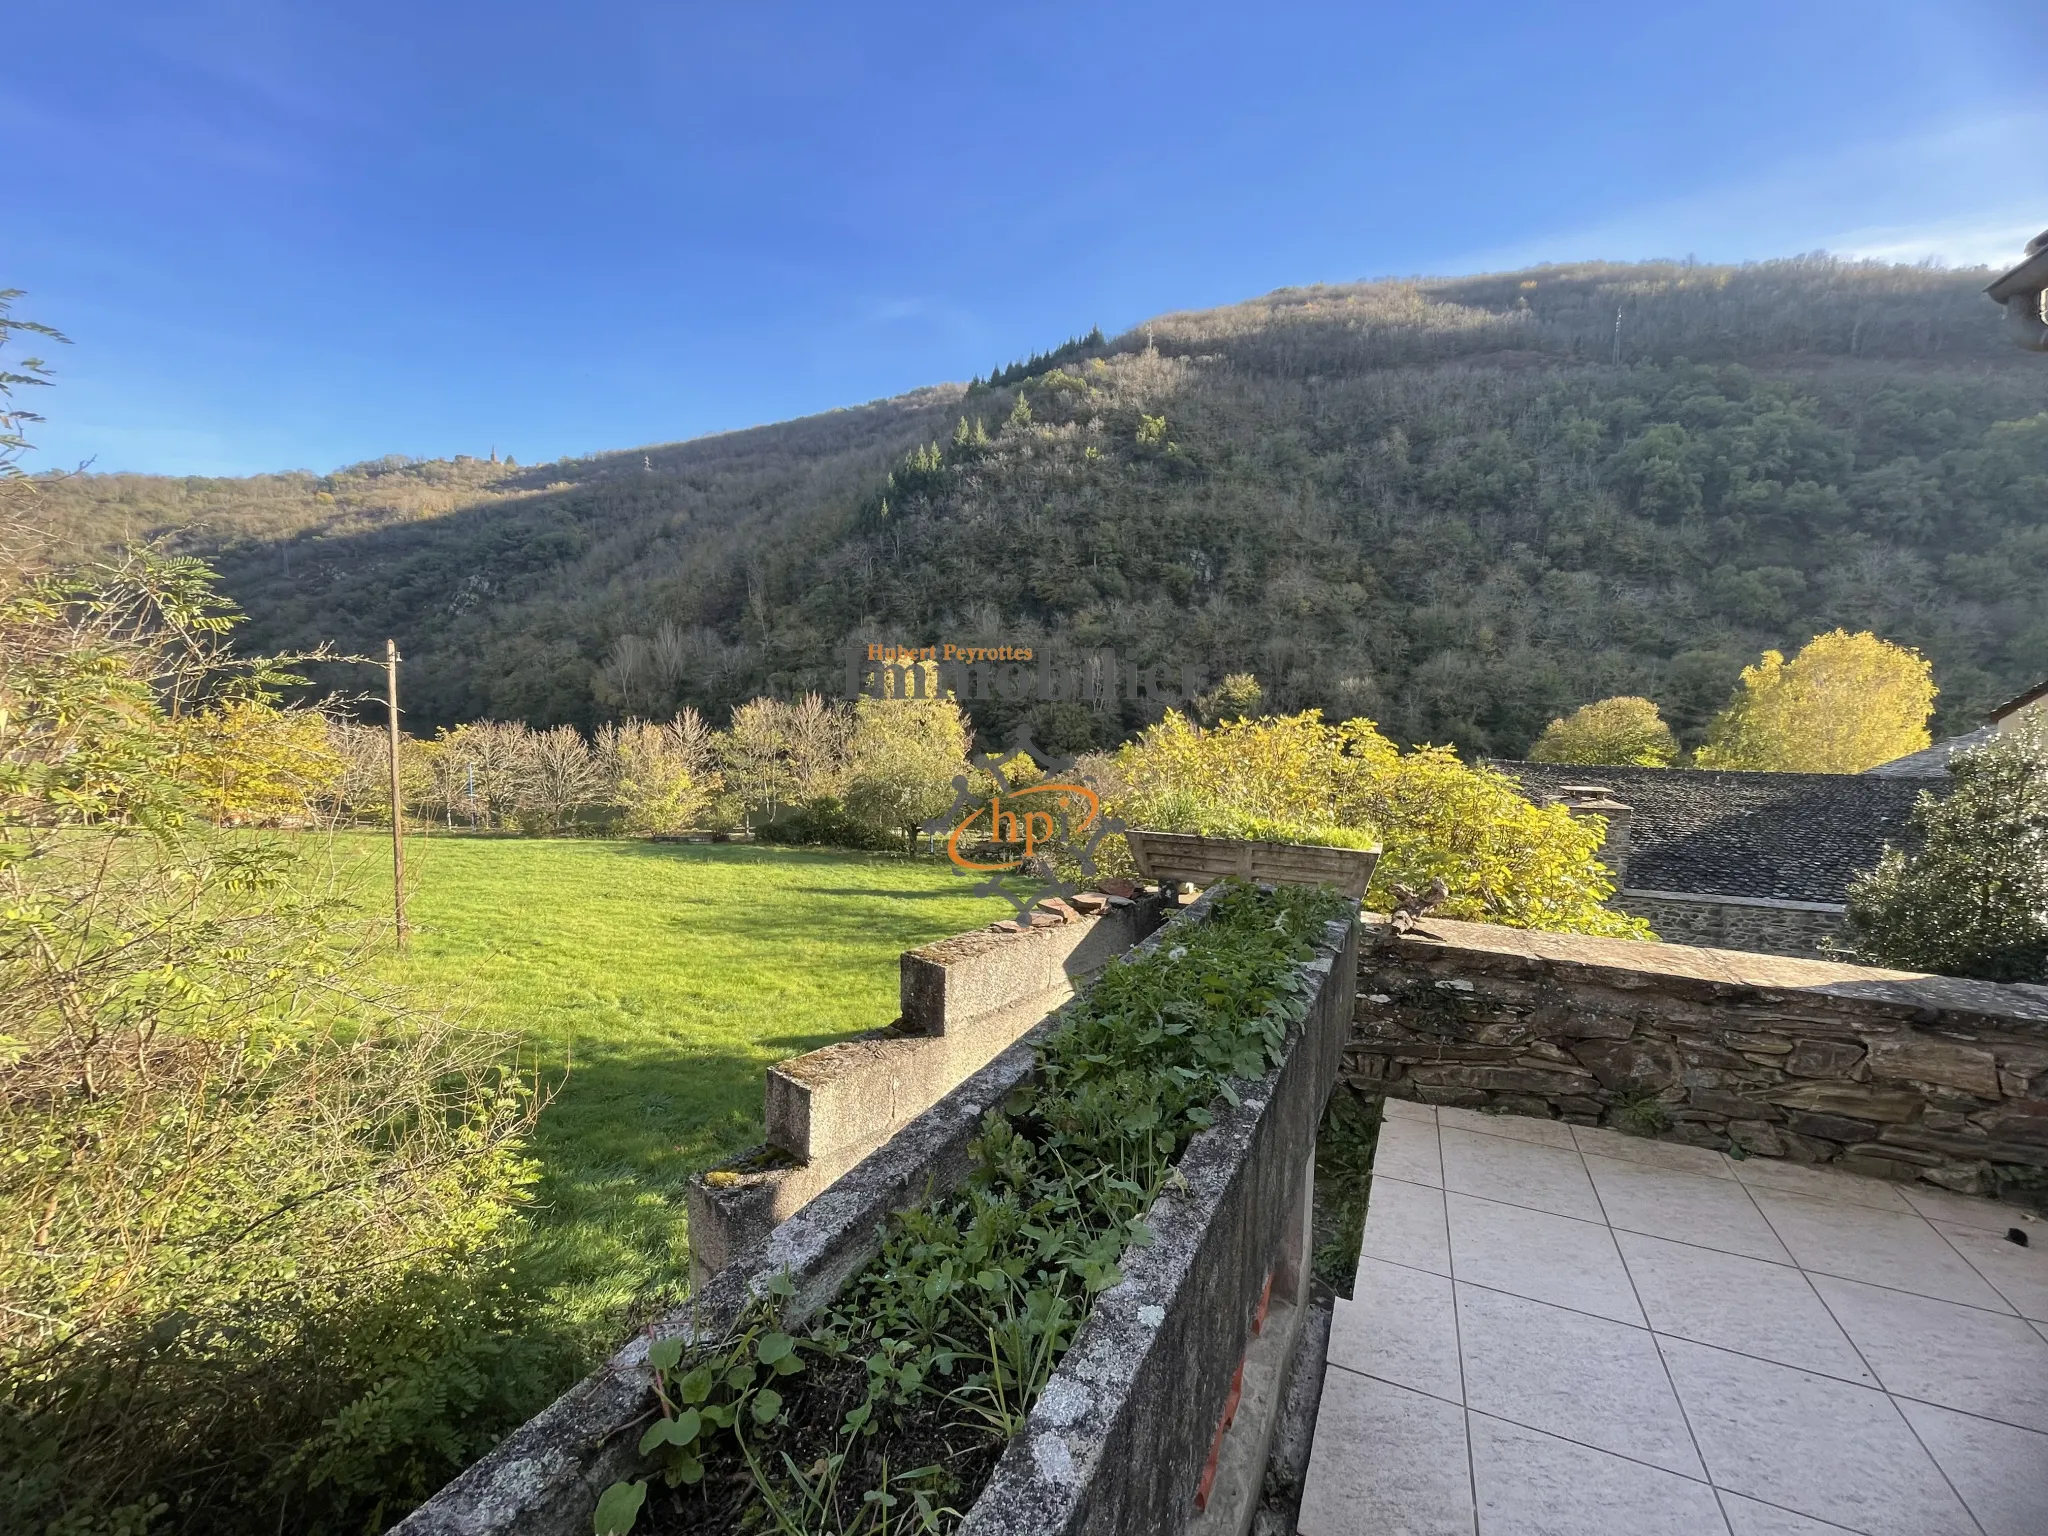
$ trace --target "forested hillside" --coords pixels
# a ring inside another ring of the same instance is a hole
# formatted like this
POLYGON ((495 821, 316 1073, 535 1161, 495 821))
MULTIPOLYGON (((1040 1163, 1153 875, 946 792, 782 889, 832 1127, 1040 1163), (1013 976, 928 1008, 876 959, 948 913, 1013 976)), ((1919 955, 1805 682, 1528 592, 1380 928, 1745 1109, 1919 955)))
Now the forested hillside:
MULTIPOLYGON (((386 460, 337 473, 229 481, 86 475, 44 486, 43 515, 57 546, 163 533, 213 556, 251 617, 246 643, 282 649, 327 637, 365 652, 399 637, 415 728, 485 716, 583 724, 692 704, 716 712, 766 687, 826 682, 845 639, 1061 643, 1258 674, 1273 704, 1374 716, 1396 737, 1518 756, 1553 715, 1605 694, 1648 695, 1691 743, 1746 661, 1840 624, 1922 648, 1942 689, 1936 731, 1972 726, 1985 706, 2048 674, 2048 361, 2011 347, 1978 273, 1844 264, 1817 258, 1736 269, 1672 265, 1548 267, 1505 276, 1296 289, 1065 348, 1038 368, 752 431, 540 467, 386 460)), ((1135 724, 1048 705, 1040 739, 1097 743, 1135 724)))

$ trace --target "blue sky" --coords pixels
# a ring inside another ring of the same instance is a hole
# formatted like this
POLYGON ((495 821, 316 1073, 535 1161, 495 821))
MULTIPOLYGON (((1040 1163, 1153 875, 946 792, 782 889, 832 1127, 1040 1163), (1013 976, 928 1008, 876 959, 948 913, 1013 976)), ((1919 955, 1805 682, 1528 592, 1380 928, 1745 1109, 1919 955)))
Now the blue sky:
POLYGON ((198 474, 332 466, 383 453, 512 452, 525 461, 695 436, 964 378, 1079 332, 1313 281, 1463 272, 1583 257, 1753 259, 1817 249, 2003 264, 2048 216, 2048 10, 2039 0, 1658 0, 1652 3, 1235 4, 926 6, 441 3, 327 5, 24 0, 10 12, 0 284, 30 290, 18 311, 68 331, 35 462, 198 474))

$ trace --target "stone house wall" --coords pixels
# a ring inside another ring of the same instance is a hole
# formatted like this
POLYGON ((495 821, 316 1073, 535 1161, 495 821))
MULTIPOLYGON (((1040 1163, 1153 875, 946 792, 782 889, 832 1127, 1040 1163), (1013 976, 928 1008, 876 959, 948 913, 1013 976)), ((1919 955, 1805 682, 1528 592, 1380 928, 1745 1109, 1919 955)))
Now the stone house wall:
POLYGON ((2048 987, 1988 983, 1714 949, 1557 935, 1431 919, 1422 932, 1397 936, 1376 922, 1361 953, 1357 1006, 1343 1073, 1360 1092, 1615 1126, 1743 1154, 1840 1165, 1877 1176, 2010 1196, 2048 1189, 2048 987))
POLYGON ((1613 908, 1645 919, 1664 942, 1811 958, 1834 958, 1825 945, 1842 931, 1844 912, 1842 905, 1622 889, 1607 904, 1613 908))

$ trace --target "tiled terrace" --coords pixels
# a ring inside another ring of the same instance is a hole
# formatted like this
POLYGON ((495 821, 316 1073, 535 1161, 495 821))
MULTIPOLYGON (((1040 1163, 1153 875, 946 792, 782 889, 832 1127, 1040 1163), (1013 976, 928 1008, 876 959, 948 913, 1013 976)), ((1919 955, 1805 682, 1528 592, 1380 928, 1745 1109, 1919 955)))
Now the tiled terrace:
POLYGON ((2048 1227, 1989 1201, 1544 1121, 1387 1102, 1354 1298, 1338 1301, 1299 1527, 1302 1536, 1837 1536, 2048 1536, 2048 1227), (2034 1240, 2027 1248, 2006 1240, 2014 1226, 2034 1240))

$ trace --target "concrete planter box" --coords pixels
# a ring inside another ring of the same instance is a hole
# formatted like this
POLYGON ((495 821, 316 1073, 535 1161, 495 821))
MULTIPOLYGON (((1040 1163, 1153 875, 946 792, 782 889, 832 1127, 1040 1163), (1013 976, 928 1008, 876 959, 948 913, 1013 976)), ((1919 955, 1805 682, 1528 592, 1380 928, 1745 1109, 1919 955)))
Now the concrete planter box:
MULTIPOLYGON (((1307 962, 1309 1010, 1281 1065, 1239 1089, 1240 1104, 1219 1106, 1215 1123, 1190 1142, 1178 1164, 1181 1180, 1148 1214, 1155 1244, 1123 1255, 1124 1282, 1102 1294, 1022 1431, 1008 1446, 961 1528, 974 1536, 1077 1532, 1237 1534, 1249 1523, 1272 1419, 1263 1413, 1299 1322, 1308 1278, 1307 1225, 1316 1129, 1348 1035, 1360 925, 1350 917, 1329 923, 1307 962), (1222 1428, 1241 1391, 1243 1405, 1228 1437, 1222 1428), (1207 1512, 1196 1502, 1213 1478, 1207 1512)), ((396 1528, 412 1536, 584 1536, 600 1491, 615 1479, 639 1475, 634 1443, 651 1405, 646 1353, 653 1337, 717 1340, 778 1274, 795 1281, 790 1320, 800 1322, 831 1299, 876 1252, 888 1214, 960 1181, 982 1115, 1031 1078, 1034 1044, 1062 1022, 1055 1013, 926 1111, 771 1234, 765 1248, 718 1271, 688 1305, 659 1320, 599 1370, 470 1468, 396 1528)), ((1213 898, 1205 897, 1178 920, 1198 924, 1213 898)), ((1172 924, 1138 947, 1173 941, 1172 924)))
POLYGON ((1314 845, 1210 837, 1137 829, 1124 832, 1139 873, 1155 883, 1209 885, 1228 877, 1273 884, 1333 886, 1354 897, 1362 899, 1380 854, 1378 849, 1361 850, 1314 845))
POLYGON ((1085 1531, 1130 1536, 1243 1532, 1256 1506, 1273 1417, 1254 1422, 1253 1406, 1270 1407, 1305 1308, 1309 1263, 1307 1233, 1316 1131, 1348 1037, 1360 928, 1355 917, 1328 924, 1311 961, 1310 1009, 1282 1064, 1240 1091, 1240 1105, 1220 1107, 1215 1124, 1190 1142, 1178 1165, 1184 1186, 1158 1198, 1148 1218, 1157 1242, 1123 1255, 1124 1282, 1098 1296, 1094 1310, 961 1527, 963 1536, 1075 1536, 1085 1531), (1198 1506, 1213 1457, 1217 1475, 1205 1509, 1198 1506), (1242 1404, 1227 1436, 1222 1432, 1242 1386, 1242 1404))
POLYGON ((1117 902, 1101 915, 1019 932, 974 932, 902 953, 900 961, 901 1018, 890 1028, 787 1060, 768 1070, 765 1087, 765 1144, 692 1178, 687 1189, 693 1287, 763 1245, 773 1228, 826 1190, 906 1125, 1061 1007, 1105 965, 1158 927, 1166 904, 1155 898, 1117 902))

